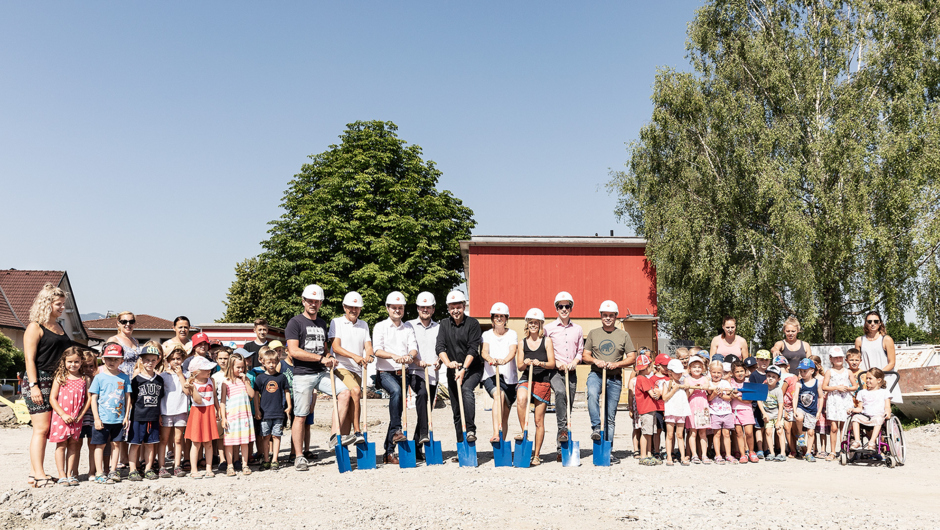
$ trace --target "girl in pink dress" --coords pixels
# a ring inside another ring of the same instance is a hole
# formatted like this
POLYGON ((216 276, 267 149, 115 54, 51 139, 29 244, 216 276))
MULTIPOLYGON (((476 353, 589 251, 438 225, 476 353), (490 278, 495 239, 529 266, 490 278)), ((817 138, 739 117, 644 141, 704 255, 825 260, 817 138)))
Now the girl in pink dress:
POLYGON ((55 375, 50 395, 50 404, 54 412, 51 423, 48 440, 56 443, 55 460, 59 475, 58 484, 73 486, 78 486, 78 463, 81 446, 80 437, 83 417, 89 408, 91 401, 88 393, 89 381, 83 374, 83 357, 81 348, 72 346, 64 352, 55 375))
POLYGON ((691 412, 686 421, 686 429, 689 434, 689 447, 692 458, 691 462, 695 464, 702 464, 708 447, 707 432, 710 425, 707 392, 710 379, 705 373, 706 360, 699 354, 695 354, 689 358, 689 375, 686 380, 689 404, 691 412), (696 443, 697 439, 700 446, 700 451, 696 443))

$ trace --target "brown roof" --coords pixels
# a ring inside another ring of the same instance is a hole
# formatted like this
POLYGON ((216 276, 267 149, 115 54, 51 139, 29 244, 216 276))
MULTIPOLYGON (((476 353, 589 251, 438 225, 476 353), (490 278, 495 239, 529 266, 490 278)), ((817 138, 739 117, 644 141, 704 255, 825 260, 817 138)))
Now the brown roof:
POLYGON ((61 271, 23 270, 9 269, 0 271, 0 309, 0 325, 24 329, 29 320, 29 311, 36 296, 47 282, 57 286, 60 285, 65 273, 61 271))
MULTIPOLYGON (((134 330, 173 330, 173 325, 172 321, 157 317, 145 314, 135 314, 136 324, 134 330)), ((117 330, 117 317, 88 320, 83 321, 84 327, 88 330, 117 330)))

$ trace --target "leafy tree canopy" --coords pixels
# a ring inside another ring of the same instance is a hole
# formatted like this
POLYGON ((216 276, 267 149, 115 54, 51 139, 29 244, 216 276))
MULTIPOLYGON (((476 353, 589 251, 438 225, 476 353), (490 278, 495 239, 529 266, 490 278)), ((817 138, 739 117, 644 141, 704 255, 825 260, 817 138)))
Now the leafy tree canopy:
POLYGON ((807 340, 834 342, 849 339, 861 313, 877 307, 891 320, 901 320, 906 308, 917 307, 921 320, 935 332, 940 329, 940 271, 938 267, 940 138, 938 37, 940 33, 940 3, 935 0, 901 1, 712 0, 699 10, 689 28, 687 48, 693 72, 660 69, 654 82, 652 118, 629 148, 627 171, 613 173, 610 188, 622 197, 617 212, 649 240, 647 254, 656 268, 660 306, 665 332, 703 342, 718 332, 722 315, 736 316, 740 335, 766 343, 780 337, 781 322, 791 313, 801 319, 807 340))
POLYGON ((270 237, 262 243, 264 251, 255 261, 247 260, 238 265, 223 322, 248 322, 258 317, 266 317, 271 324, 282 326, 302 309, 299 296, 305 286, 314 283, 324 288, 326 297, 321 314, 326 319, 342 314, 342 300, 347 291, 359 291, 365 304, 360 317, 371 324, 388 317, 383 305, 388 292, 399 290, 409 299, 408 314, 413 316, 416 294, 427 289, 442 301, 446 292, 461 282, 462 265, 458 240, 469 238, 475 223, 470 209, 448 191, 439 191, 436 187, 441 174, 432 161, 423 161, 421 147, 407 144, 396 135, 397 127, 393 122, 369 121, 349 124, 341 137, 341 143, 311 157, 290 183, 281 204, 285 214, 271 223, 270 237))

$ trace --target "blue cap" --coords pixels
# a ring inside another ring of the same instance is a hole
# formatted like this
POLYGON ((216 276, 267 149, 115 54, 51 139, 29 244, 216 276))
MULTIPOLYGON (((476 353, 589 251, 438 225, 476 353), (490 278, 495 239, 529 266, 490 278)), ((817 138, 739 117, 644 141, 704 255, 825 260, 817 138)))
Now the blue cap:
POLYGON ((798 369, 802 370, 805 369, 815 369, 816 367, 815 363, 810 358, 804 358, 799 362, 798 369))
POLYGON ((716 353, 717 354, 712 355, 711 359, 712 361, 716 361, 723 362, 724 360, 724 356, 716 353))
POLYGON ((744 360, 744 362, 745 366, 749 367, 753 367, 757 365, 757 359, 754 357, 749 357, 744 360))
POLYGON ((777 366, 778 365, 785 365, 789 366, 789 362, 785 357, 781 355, 777 355, 773 360, 773 365, 777 366))

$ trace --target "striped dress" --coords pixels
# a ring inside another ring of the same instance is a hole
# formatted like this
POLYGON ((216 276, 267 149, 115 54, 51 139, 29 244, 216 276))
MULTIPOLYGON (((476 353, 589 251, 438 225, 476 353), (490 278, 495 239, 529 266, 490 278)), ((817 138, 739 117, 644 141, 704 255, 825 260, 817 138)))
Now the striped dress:
POLYGON ((225 406, 225 411, 228 427, 224 433, 224 445, 229 446, 248 444, 255 441, 253 420, 251 416, 250 401, 245 385, 240 379, 235 381, 225 380, 226 395, 225 406))

